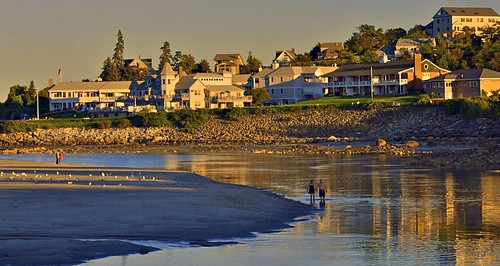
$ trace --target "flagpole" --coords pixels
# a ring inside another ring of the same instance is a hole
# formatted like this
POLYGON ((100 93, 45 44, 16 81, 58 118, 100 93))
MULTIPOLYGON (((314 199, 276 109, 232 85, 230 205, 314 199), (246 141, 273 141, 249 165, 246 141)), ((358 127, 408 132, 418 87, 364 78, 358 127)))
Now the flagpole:
POLYGON ((370 76, 371 80, 370 80, 371 96, 371 100, 373 101, 374 94, 373 81, 373 67, 370 67, 370 76))

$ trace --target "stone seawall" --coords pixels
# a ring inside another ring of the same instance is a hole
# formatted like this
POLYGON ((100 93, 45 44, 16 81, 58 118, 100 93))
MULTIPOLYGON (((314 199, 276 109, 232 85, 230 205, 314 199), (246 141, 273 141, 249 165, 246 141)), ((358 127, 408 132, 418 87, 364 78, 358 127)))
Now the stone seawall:
MULTIPOLYGON (((173 127, 153 128, 136 128, 86 129, 79 128, 45 129, 30 133, 1 134, 0 139, 0 148, 4 153, 25 151, 30 152, 41 152, 50 151, 52 147, 77 146, 111 146, 115 145, 140 146, 154 146, 245 145, 304 145, 313 143, 342 141, 351 142, 368 141, 374 144, 377 139, 383 139, 391 143, 398 142, 415 141, 432 145, 450 145, 475 147, 480 150, 496 152, 500 136, 500 124, 498 119, 484 119, 466 120, 456 115, 448 115, 438 107, 398 107, 376 110, 341 110, 337 109, 321 110, 311 110, 289 113, 264 114, 243 116, 237 121, 231 121, 211 115, 205 124, 193 133, 188 133, 173 127)), ((358 153, 388 152, 371 150, 358 153)), ((408 154, 408 152, 393 152, 397 154, 408 154)), ((294 148, 297 153, 302 151, 294 148)), ((352 151, 350 147, 345 148, 352 151)))

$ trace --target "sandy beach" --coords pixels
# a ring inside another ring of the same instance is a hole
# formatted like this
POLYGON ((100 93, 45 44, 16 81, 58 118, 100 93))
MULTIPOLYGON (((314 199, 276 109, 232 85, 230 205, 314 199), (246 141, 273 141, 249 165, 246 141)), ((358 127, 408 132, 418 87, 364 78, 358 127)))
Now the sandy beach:
POLYGON ((155 251, 155 248, 131 243, 122 240, 137 241, 150 240, 177 243, 190 243, 196 245, 207 245, 232 244, 231 238, 253 236, 253 232, 263 232, 285 228, 295 218, 313 211, 311 207, 256 188, 219 183, 189 172, 168 172, 152 169, 133 169, 101 168, 76 165, 25 162, 0 159, 0 265, 69 265, 103 257, 155 251), (229 239, 229 242, 217 242, 212 239, 229 239))

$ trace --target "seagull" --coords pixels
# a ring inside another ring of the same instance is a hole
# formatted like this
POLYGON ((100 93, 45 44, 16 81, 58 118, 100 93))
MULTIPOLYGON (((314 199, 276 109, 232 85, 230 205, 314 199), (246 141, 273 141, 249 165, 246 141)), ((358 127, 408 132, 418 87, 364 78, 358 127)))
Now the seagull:
POLYGON ((92 184, 93 183, 89 182, 88 185, 91 186, 92 184))
POLYGON ((155 177, 152 177, 152 180, 155 180, 155 177))
POLYGON ((57 170, 56 174, 59 175, 59 172, 57 170))
POLYGON ((103 176, 105 176, 105 173, 103 172, 100 174, 103 176))
POLYGON ((73 176, 70 174, 67 175, 71 178, 73 176))
POLYGON ((1 171, 0 174, 1 175, 3 176, 3 171, 1 171))
POLYGON ((90 176, 92 176, 91 172, 89 175, 90 176))

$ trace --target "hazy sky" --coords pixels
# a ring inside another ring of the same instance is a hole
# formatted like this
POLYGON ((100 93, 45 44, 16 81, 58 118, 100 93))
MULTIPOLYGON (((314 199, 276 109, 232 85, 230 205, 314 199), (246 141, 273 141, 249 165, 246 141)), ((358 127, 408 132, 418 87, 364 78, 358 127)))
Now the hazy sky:
POLYGON ((123 32, 125 44, 124 58, 132 58, 140 54, 142 58, 152 58, 156 68, 164 41, 169 41, 172 51, 181 51, 185 54, 192 54, 196 60, 207 59, 211 64, 215 53, 239 53, 246 59, 249 50, 266 65, 270 65, 276 50, 295 48, 298 53, 308 52, 317 42, 345 41, 356 31, 356 27, 362 24, 369 24, 385 29, 402 27, 407 30, 417 24, 426 25, 441 6, 491 7, 500 13, 500 0, 441 1, 431 0, 213 0, 36 0, 0 0, 0 47, 2 62, 0 66, 0 101, 4 102, 11 86, 18 84, 28 86, 32 79, 38 89, 46 88, 48 78, 56 78, 57 69, 62 69, 63 81, 80 81, 85 78, 94 80, 100 74, 103 62, 108 56, 112 56, 118 30, 123 32))

